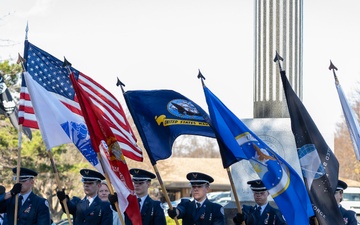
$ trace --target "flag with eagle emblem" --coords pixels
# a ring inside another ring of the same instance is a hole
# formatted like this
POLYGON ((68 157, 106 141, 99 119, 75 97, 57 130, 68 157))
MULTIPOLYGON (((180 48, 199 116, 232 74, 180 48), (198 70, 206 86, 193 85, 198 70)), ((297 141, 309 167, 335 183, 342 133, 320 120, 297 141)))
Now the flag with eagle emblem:
POLYGON ((314 215, 310 200, 303 181, 294 169, 272 149, 268 146, 259 138, 218 99, 205 85, 204 91, 211 121, 209 122, 216 134, 222 154, 222 159, 228 162, 235 162, 242 159, 249 160, 254 169, 261 179, 282 213, 288 224, 299 225, 309 224, 309 217, 314 215), (224 155, 231 156, 230 159, 223 159, 224 155))
POLYGON ((214 133, 202 115, 207 115, 203 109, 194 102, 179 93, 172 90, 137 90, 133 91, 127 91, 123 94, 127 105, 132 116, 145 148, 149 156, 152 165, 155 165, 158 160, 166 159, 171 156, 173 143, 178 136, 186 134, 189 135, 197 135, 209 137, 215 137, 214 133))

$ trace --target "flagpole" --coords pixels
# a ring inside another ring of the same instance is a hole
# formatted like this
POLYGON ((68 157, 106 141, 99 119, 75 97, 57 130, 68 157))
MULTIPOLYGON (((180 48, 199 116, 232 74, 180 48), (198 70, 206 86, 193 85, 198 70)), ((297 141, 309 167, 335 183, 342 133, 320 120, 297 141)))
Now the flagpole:
MULTIPOLYGON (((57 168, 56 167, 53 157, 51 149, 50 151, 49 149, 48 153, 52 167, 53 172, 55 176, 55 178, 57 182, 58 190, 65 190, 65 189, 60 180, 57 168)), ((72 225, 72 224, 69 211, 67 204, 67 200, 66 198, 62 201, 69 224, 72 225)))
MULTIPOLYGON (((18 138, 18 157, 17 162, 16 179, 16 183, 19 183, 20 170, 21 160, 21 154, 22 136, 22 125, 19 125, 18 138)), ((19 202, 18 201, 19 195, 16 195, 15 199, 15 203, 14 220, 14 225, 17 225, 18 209, 19 206, 18 205, 19 202)))
MULTIPOLYGON (((237 207, 238 213, 242 214, 241 204, 237 194, 236 190, 232 176, 231 172, 228 166, 226 169, 229 179, 231 185, 232 191, 234 195, 235 201, 237 207)), ((200 70, 199 70, 197 78, 200 79, 203 87, 205 86, 204 79, 205 81, 205 77, 202 74, 200 70)), ((245 225, 245 223, 243 220, 242 225, 245 225)))
POLYGON ((335 70, 338 70, 337 67, 334 66, 331 60, 330 61, 329 71, 330 70, 334 71, 333 72, 334 77, 335 81, 335 84, 338 85, 339 83, 335 70))
MULTIPOLYGON (((159 182, 164 195, 166 201, 168 205, 170 210, 173 210, 172 204, 171 203, 165 186, 163 182, 159 172, 156 165, 157 164, 153 165, 154 170, 156 174, 156 176, 159 182)), ((176 224, 176 225, 180 225, 179 224, 177 217, 175 217, 174 220, 176 224)))
MULTIPOLYGON (((232 190, 234 195, 235 201, 237 207, 238 213, 242 214, 242 210, 239 198, 238 197, 234 183, 229 167, 227 168, 226 169, 227 173, 229 178, 232 190)), ((245 225, 245 223, 243 220, 242 224, 245 225)))
MULTIPOLYGON (((281 61, 283 61, 283 58, 279 55, 277 51, 276 50, 276 54, 275 57, 273 61, 276 63, 277 61, 279 68, 280 72, 284 71, 283 70, 281 64, 280 60, 281 61)), ((314 219, 315 225, 319 225, 318 218, 317 220, 316 214, 314 219)), ((305 185, 308 192, 309 192, 307 185, 305 185)))
MULTIPOLYGON (((104 168, 102 160, 102 156, 101 156, 100 152, 97 152, 97 156, 98 158, 102 169, 106 180, 109 185, 108 185, 110 193, 113 195, 114 195, 114 192, 111 181, 109 178, 108 174, 107 174, 105 169, 104 168)), ((121 224, 125 224, 123 217, 118 204, 115 204, 115 207, 119 217, 121 224)), ((118 146, 121 150, 120 145, 118 145, 118 146)))
MULTIPOLYGON (((168 205, 171 210, 173 209, 171 202, 168 195, 167 191, 163 182, 160 174, 157 168, 156 164, 152 166, 154 167, 153 168, 162 190, 166 201, 168 205)), ((125 92, 123 88, 124 86, 125 88, 125 84, 120 81, 118 77, 117 80, 116 86, 120 86, 120 87, 122 91, 123 96, 125 92)), ((177 225, 179 225, 178 219, 175 216, 174 220, 176 224, 177 225)))
POLYGON ((329 70, 332 70, 333 72, 335 83, 336 88, 339 96, 339 98, 344 116, 346 123, 350 136, 355 154, 357 160, 360 160, 360 127, 358 121, 358 117, 351 106, 348 102, 343 91, 335 71, 338 70, 332 62, 330 59, 330 63, 329 70))
MULTIPOLYGON (((16 179, 16 183, 19 183, 20 171, 21 163, 21 159, 22 133, 22 124, 19 124, 18 137, 18 155, 17 162, 16 179)), ((18 206, 18 201, 19 195, 16 195, 15 199, 15 203, 14 220, 14 225, 17 225, 18 210, 19 204, 18 206)), ((24 60, 20 55, 18 52, 18 57, 17 64, 21 64, 23 72, 25 71, 25 68, 23 64, 24 60)))

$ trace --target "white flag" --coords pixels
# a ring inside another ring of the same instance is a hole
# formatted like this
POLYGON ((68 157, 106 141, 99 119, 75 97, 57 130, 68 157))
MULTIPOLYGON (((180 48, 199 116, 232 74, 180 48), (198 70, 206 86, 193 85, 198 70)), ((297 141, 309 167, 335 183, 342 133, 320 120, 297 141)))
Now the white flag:
POLYGON ((350 135, 354 149, 355 154, 357 160, 360 160, 360 154, 359 152, 360 148, 360 144, 359 125, 357 116, 354 112, 352 108, 349 104, 344 94, 340 84, 336 81, 336 86, 339 97, 343 111, 346 122, 350 135))

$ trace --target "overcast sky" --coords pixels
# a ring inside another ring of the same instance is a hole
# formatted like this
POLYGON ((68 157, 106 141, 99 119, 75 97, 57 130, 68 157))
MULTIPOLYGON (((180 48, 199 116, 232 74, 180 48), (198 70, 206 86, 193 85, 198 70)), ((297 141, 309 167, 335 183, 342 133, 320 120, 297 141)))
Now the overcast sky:
MULTIPOLYGON (((253 118, 253 100, 254 0, 248 0, 128 0, 64 0, 60 1, 50 0, 0 0, 0 61, 11 57, 16 58, 18 53, 23 54, 23 45, 26 23, 29 23, 28 39, 32 43, 62 60, 65 55, 75 68, 92 77, 115 95, 124 104, 120 89, 115 86, 117 76, 126 85, 125 90, 156 89, 172 89, 195 101, 207 111, 205 99, 200 81, 196 78, 199 68, 206 78, 205 83, 239 118, 253 118)), ((303 101, 310 114, 322 132, 333 132, 335 123, 341 117, 342 113, 332 74, 328 69, 330 58, 338 69, 337 74, 345 93, 350 97, 357 87, 360 77, 360 0, 313 0, 304 2, 304 24, 303 101)))

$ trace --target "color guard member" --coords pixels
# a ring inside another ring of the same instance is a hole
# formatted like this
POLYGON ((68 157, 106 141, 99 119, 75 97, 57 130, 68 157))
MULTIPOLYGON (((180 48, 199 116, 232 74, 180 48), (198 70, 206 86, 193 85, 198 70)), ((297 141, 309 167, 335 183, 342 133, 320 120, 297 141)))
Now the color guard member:
POLYGON ((269 195, 269 193, 261 180, 254 180, 246 182, 251 186, 249 187, 253 190, 254 199, 257 205, 253 206, 243 205, 242 210, 242 214, 238 213, 233 219, 233 220, 236 225, 240 225, 244 220, 246 225, 261 225, 265 224, 278 225, 286 225, 285 219, 284 219, 280 210, 274 208, 269 204, 267 199, 269 195))
POLYGON ((182 219, 182 225, 225 225, 224 211, 223 207, 219 204, 211 202, 207 199, 207 195, 206 195, 209 191, 210 185, 214 180, 211 176, 198 172, 191 172, 186 176, 190 183, 191 187, 191 193, 193 198, 194 196, 194 201, 186 200, 182 200, 177 206, 172 209, 168 209, 168 213, 171 218, 175 218, 182 219))

